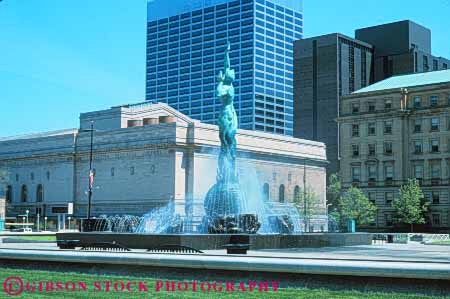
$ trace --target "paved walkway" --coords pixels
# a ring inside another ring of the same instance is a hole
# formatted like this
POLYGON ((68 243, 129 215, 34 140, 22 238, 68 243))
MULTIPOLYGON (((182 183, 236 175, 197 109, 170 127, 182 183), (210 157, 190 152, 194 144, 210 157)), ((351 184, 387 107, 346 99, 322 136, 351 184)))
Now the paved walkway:
POLYGON ((178 254, 148 253, 141 250, 134 250, 130 252, 113 252, 66 250, 59 250, 54 243, 5 243, 0 245, 0 259, 31 261, 46 261, 55 262, 109 264, 129 266, 147 266, 169 268, 174 268, 263 272, 332 275, 339 275, 406 278, 450 280, 450 247, 416 244, 390 244, 363 246, 291 249, 279 250, 265 250, 249 251, 248 255, 226 255, 225 251, 217 250, 207 251, 203 254, 178 254))
MULTIPOLYGON (((450 246, 428 245, 413 242, 408 244, 387 244, 365 245, 340 247, 309 248, 250 250, 246 256, 265 257, 311 259, 331 259, 381 261, 406 261, 427 262, 450 263, 450 246)), ((0 243, 0 248, 19 249, 34 249, 59 250, 55 243, 0 243)), ((206 255, 227 255, 225 250, 203 250, 206 255)), ((144 252, 144 250, 133 250, 133 252, 144 252)))

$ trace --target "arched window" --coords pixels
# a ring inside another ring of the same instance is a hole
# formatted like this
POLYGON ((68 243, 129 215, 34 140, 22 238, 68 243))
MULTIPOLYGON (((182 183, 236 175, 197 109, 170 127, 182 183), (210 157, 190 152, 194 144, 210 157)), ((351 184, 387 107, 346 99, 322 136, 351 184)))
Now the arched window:
POLYGON ((297 184, 294 189, 294 202, 299 200, 300 198, 300 188, 297 184))
POLYGON ((10 185, 9 184, 6 188, 6 201, 7 203, 11 203, 13 199, 12 196, 13 195, 12 190, 12 186, 10 185))
POLYGON ((266 201, 270 200, 269 199, 269 184, 267 183, 266 182, 263 186, 263 199, 266 201))
POLYGON ((42 184, 38 184, 36 191, 36 202, 43 202, 44 198, 43 188, 42 184))
POLYGON ((23 202, 27 202, 28 196, 27 190, 27 186, 26 185, 22 185, 21 190, 21 201, 23 202))
POLYGON ((282 183, 279 188, 279 201, 280 203, 284 203, 285 201, 285 187, 282 183))

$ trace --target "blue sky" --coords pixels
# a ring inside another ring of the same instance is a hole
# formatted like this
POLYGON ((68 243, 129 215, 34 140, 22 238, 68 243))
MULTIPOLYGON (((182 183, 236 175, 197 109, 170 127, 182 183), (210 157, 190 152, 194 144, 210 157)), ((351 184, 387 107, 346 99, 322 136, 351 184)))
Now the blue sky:
MULTIPOLYGON (((77 127, 79 113, 99 109, 105 109, 119 104, 144 100, 145 77, 146 0, 2 0, 0 4, 0 100, 2 106, 0 110, 0 136, 4 136, 77 127)), ((432 47, 434 55, 450 57, 450 40, 448 36, 450 25, 450 0, 430 0, 427 4, 422 0, 382 0, 374 1, 338 0, 304 0, 304 29, 305 37, 334 32, 340 32, 352 37, 356 28, 405 19, 409 19, 432 29, 432 47)))

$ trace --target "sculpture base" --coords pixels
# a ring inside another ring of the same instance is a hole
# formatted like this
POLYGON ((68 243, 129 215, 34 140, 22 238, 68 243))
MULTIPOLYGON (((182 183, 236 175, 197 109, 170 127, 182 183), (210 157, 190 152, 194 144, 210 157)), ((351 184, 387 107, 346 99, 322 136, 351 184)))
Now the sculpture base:
POLYGON ((240 215, 229 215, 223 216, 217 215, 213 217, 205 216, 203 219, 203 223, 204 231, 206 231, 210 234, 255 234, 258 230, 262 224, 258 220, 257 215, 253 214, 242 214, 240 215))
POLYGON ((229 215, 236 215, 240 214, 244 202, 240 188, 239 184, 236 182, 230 182, 224 183, 220 182, 212 186, 208 192, 205 199, 204 206, 206 215, 213 218, 218 215, 224 216, 229 215))

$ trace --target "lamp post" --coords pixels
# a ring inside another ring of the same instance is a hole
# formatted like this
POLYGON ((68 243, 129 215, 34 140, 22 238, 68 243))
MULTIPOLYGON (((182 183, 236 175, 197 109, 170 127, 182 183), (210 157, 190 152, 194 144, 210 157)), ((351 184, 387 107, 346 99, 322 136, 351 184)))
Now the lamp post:
POLYGON ((23 222, 23 226, 25 229, 25 221, 26 217, 24 216, 22 218, 23 222))
POLYGON ((29 216, 29 210, 26 210, 26 227, 28 230, 29 216))
POLYGON ((93 176, 94 176, 92 167, 93 157, 93 134, 95 130, 94 127, 94 121, 91 121, 90 129, 88 129, 78 130, 81 132, 90 132, 90 146, 89 165, 88 186, 88 198, 87 215, 87 219, 91 219, 91 212, 93 184, 93 176))
POLYGON ((71 218, 69 215, 68 220, 68 230, 70 230, 70 224, 71 218))
POLYGON ((303 164, 304 171, 303 176, 303 195, 304 213, 304 232, 307 232, 307 202, 306 195, 307 197, 306 182, 306 159, 304 159, 303 164))
POLYGON ((47 221, 48 217, 46 215, 44 218, 44 231, 46 231, 47 225, 47 221))
POLYGON ((40 225, 40 215, 41 214, 37 213, 37 230, 39 233, 40 225))

